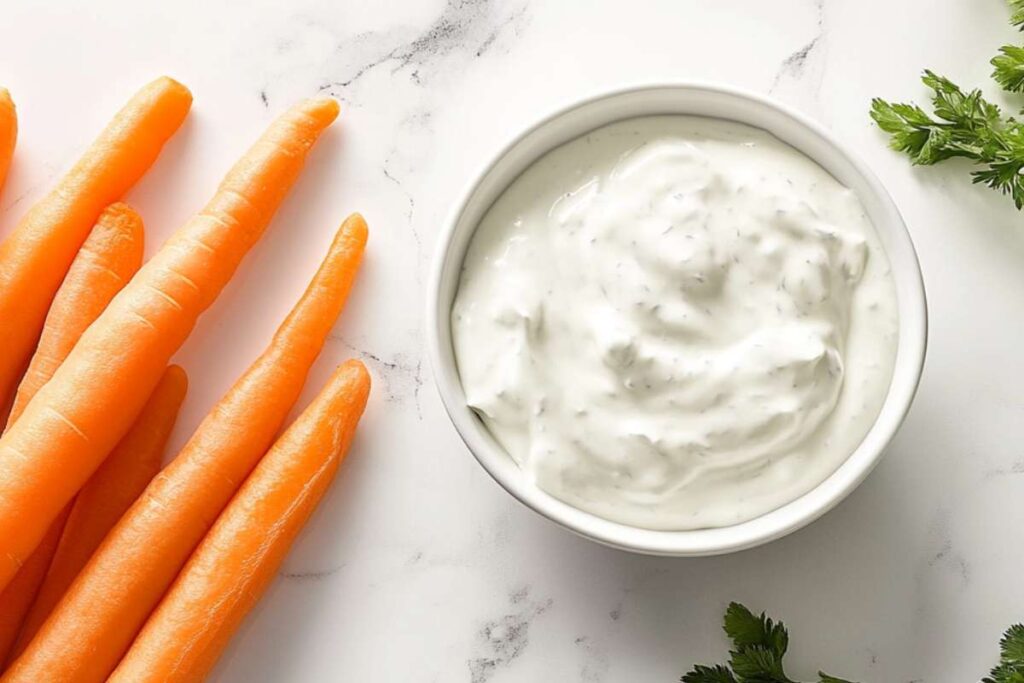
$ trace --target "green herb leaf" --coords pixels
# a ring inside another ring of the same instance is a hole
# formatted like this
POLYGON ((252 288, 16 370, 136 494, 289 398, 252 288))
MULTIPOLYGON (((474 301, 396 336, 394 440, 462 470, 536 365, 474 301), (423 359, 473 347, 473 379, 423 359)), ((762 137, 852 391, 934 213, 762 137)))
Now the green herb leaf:
POLYGON ((1000 663, 991 672, 989 676, 983 679, 981 683, 1024 683, 1024 625, 1017 624, 1009 628, 1004 634, 1000 642, 1000 663))
POLYGON ((1009 0, 1009 4, 1011 9, 1011 23, 1016 26, 1024 30, 1024 0, 1009 0))
POLYGON ((1024 129, 1021 123, 1012 117, 1004 117, 999 107, 985 99, 979 89, 965 92, 951 81, 930 71, 925 71, 922 80, 933 92, 933 114, 929 114, 916 105, 887 102, 877 98, 872 103, 871 116, 882 130, 889 134, 891 148, 908 155, 914 164, 931 165, 953 157, 966 158, 983 167, 972 174, 974 182, 984 184, 1012 198, 1018 209, 1024 207, 1024 129))
POLYGON ((1024 625, 1018 624, 1009 628, 1005 633, 1000 643, 1002 660, 1007 663, 1024 664, 1024 625))
MULTIPOLYGON (((733 602, 728 607, 723 622, 724 629, 733 644, 728 667, 722 665, 712 666, 696 666, 681 678, 682 683, 795 683, 785 673, 783 660, 789 645, 788 633, 783 623, 774 621, 763 613, 756 615, 743 605, 733 602)), ((819 683, 852 683, 820 672, 819 683)), ((994 683, 1008 683, 1003 680, 994 683)))
POLYGON ((757 617, 744 606, 735 602, 731 602, 727 610, 724 619, 724 630, 739 651, 749 647, 761 647, 772 652, 780 659, 785 655, 788 648, 788 634, 783 624, 774 622, 763 613, 757 617))
MULTIPOLYGON (((985 185, 1011 197, 1018 209, 1024 208, 1024 137, 1021 123, 1012 117, 1004 118, 998 106, 986 100, 977 88, 966 93, 951 81, 926 70, 922 80, 933 92, 933 114, 913 104, 890 103, 877 98, 872 101, 871 115, 882 130, 889 134, 891 148, 908 155, 915 165, 932 165, 953 157, 967 158, 984 168, 972 173, 973 182, 985 185)), ((994 80, 1008 92, 1024 92, 1024 47, 1005 45, 991 61, 994 80)), ((1011 12, 1011 23, 1024 30, 1024 0, 1008 0, 1011 12)))
POLYGON ((983 679, 983 683, 1024 683, 1024 674, 1019 670, 1001 666, 993 670, 992 677, 983 679))
POLYGON ((680 680, 684 683, 737 683, 736 679, 728 668, 721 665, 711 667, 700 665, 696 665, 692 671, 684 675, 680 680))
POLYGON ((731 652, 730 665, 734 673, 740 681, 775 683, 790 683, 785 674, 782 662, 782 657, 772 650, 762 646, 749 646, 748 648, 731 652))
POLYGON ((1000 54, 993 58, 990 62, 994 68, 992 76, 994 80, 1000 84, 1003 89, 1012 92, 1021 92, 1024 88, 1024 47, 1006 45, 1000 48, 1000 54))

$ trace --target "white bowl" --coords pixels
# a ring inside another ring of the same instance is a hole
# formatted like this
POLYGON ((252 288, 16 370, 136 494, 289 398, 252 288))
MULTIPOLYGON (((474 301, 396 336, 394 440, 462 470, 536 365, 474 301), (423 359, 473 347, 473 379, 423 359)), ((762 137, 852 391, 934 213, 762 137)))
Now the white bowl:
POLYGON ((717 86, 690 84, 670 84, 617 90, 581 100, 550 115, 516 137, 475 175, 443 229, 428 292, 427 329, 430 356, 441 397, 454 425, 476 459, 502 487, 527 506, 569 530, 606 545, 640 553, 676 556, 717 555, 757 546, 797 530, 824 514, 852 492, 874 468, 906 415, 918 385, 925 356, 927 332, 927 310, 921 274, 914 247, 897 208, 874 174, 821 126, 775 102, 756 95, 717 86), (550 150, 599 127, 623 119, 656 114, 688 114, 731 120, 763 129, 807 155, 859 196, 888 254, 896 283, 899 313, 899 344, 889 392, 877 420, 860 445, 832 475, 807 494, 759 518, 728 527, 681 531, 658 531, 638 528, 610 521, 570 506, 533 485, 467 405, 459 377, 452 342, 450 316, 464 256, 477 225, 492 203, 524 169, 550 150))

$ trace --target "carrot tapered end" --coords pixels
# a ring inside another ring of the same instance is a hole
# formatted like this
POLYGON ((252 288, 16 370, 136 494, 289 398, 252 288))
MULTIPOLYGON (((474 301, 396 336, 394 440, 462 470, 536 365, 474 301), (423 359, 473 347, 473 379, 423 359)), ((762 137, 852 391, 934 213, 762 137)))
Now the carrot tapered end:
POLYGON ((350 234, 364 245, 368 238, 368 226, 363 216, 359 212, 349 215, 342 224, 341 230, 350 234))
POLYGON ((122 110, 120 117, 129 117, 140 114, 146 116, 153 122, 154 130, 161 131, 160 138, 165 140, 165 135, 162 131, 174 131, 184 120, 192 106, 193 96, 189 89, 179 82, 169 77, 163 76, 148 83, 139 90, 122 110))
POLYGON ((352 267, 353 271, 357 268, 368 239, 368 228, 366 222, 360 214, 354 213, 345 219, 336 234, 331 252, 338 252, 345 250, 356 259, 352 267))
POLYGON ((164 96, 176 98, 189 106, 191 105, 193 98, 191 91, 182 83, 168 76, 161 76, 148 84, 144 89, 163 94, 164 96))
POLYGON ((316 121, 320 126, 325 127, 331 124, 338 116, 340 112, 340 105, 336 99, 329 97, 314 97, 299 103, 296 108, 316 121))
POLYGON ((121 202, 117 202, 108 206, 102 213, 97 222, 105 226, 116 227, 121 233, 135 241, 141 241, 144 235, 144 222, 138 212, 129 205, 121 202))
MULTIPOLYGON (((188 385, 188 377, 186 372, 180 365, 172 365, 167 368, 161 382, 161 386, 166 386, 167 391, 176 397, 183 397, 187 391, 188 385)), ((181 398, 176 401, 180 403, 181 398)))
POLYGON ((144 253, 144 225, 141 216, 131 207, 126 204, 118 202, 109 206, 101 213, 93 230, 83 249, 97 255, 97 259, 105 263, 110 270, 124 275, 127 281, 141 265, 144 253))
POLYGON ((334 377, 342 382, 352 390, 352 403, 361 407, 358 412, 362 413, 362 408, 366 403, 372 383, 370 374, 364 363, 356 359, 349 359, 341 364, 335 372, 334 377))

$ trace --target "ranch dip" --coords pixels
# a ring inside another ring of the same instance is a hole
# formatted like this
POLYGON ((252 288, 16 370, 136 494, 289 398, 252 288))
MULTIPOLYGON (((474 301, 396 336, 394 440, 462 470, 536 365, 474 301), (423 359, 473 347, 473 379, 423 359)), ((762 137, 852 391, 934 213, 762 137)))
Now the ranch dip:
POLYGON ((731 525, 758 517, 801 496, 830 476, 856 448, 876 419, 889 388, 898 338, 897 300, 887 256, 857 197, 806 156, 762 131, 735 123, 695 117, 661 116, 619 121, 566 144, 537 160, 501 194, 478 226, 466 256, 451 319, 458 369, 468 402, 529 479, 559 500, 607 519, 648 529, 679 530, 731 525))

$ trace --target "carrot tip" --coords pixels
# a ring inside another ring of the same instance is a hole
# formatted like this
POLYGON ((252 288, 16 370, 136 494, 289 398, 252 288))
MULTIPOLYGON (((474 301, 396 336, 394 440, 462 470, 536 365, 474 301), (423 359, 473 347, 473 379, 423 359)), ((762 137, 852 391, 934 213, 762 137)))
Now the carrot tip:
POLYGON ((336 119, 340 112, 340 105, 338 101, 331 97, 321 96, 308 99, 299 106, 305 108, 309 115, 322 120, 324 125, 328 125, 336 119))
POLYGON ((102 213, 107 217, 112 218, 122 218, 132 222, 142 223, 141 217, 136 210, 126 203, 121 202, 117 202, 106 207, 102 213))
POLYGON ((346 218, 342 224, 340 231, 347 234, 354 236, 359 243, 365 244, 368 237, 368 227, 366 222, 362 215, 358 213, 353 213, 346 218))
POLYGON ((106 228, 111 239, 124 241, 132 245, 124 253, 136 264, 133 270, 137 269, 141 264, 144 250, 145 234, 143 219, 132 207, 124 203, 118 202, 105 207, 97 222, 97 229, 106 228))
POLYGON ((346 374, 351 374, 362 383, 370 384, 371 380, 370 373, 363 362, 357 359, 348 359, 339 366, 337 373, 341 375, 342 371, 346 374))
POLYGON ((192 93, 187 87, 179 81, 169 76, 161 76, 153 81, 151 85, 157 87, 171 91, 176 91, 180 94, 187 97, 191 103, 192 97, 192 93))
POLYGON ((172 365, 167 368, 164 377, 164 381, 173 384, 177 390, 183 395, 187 390, 188 382, 188 377, 186 372, 180 365, 172 365))

